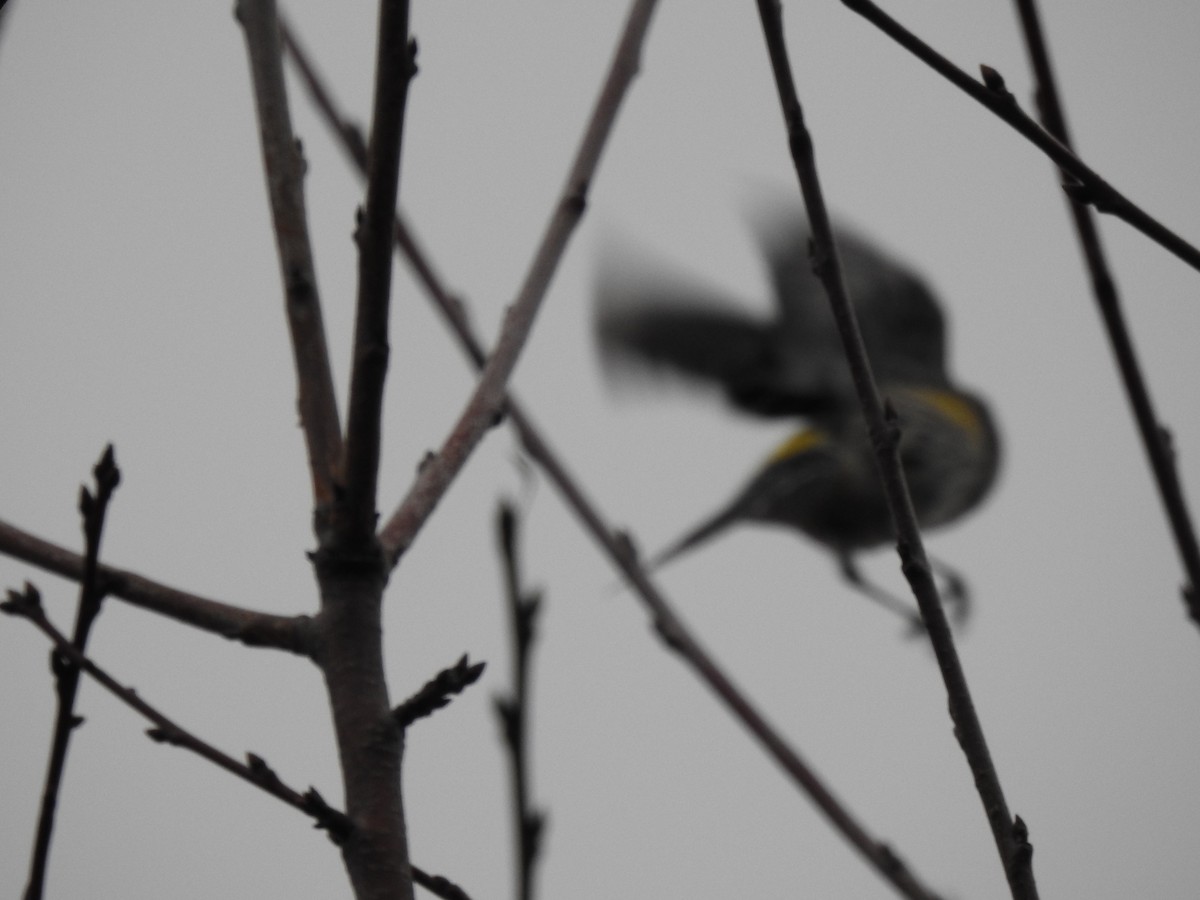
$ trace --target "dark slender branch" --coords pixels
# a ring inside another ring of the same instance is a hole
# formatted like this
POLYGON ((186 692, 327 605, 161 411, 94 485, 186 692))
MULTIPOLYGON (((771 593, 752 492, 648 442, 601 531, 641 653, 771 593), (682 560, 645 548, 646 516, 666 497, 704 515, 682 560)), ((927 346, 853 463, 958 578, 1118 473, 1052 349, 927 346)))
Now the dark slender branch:
POLYGON ((56 652, 94 679, 103 687, 154 725, 147 733, 153 740, 184 748, 204 758, 316 819, 317 827, 327 830, 335 843, 342 843, 354 827, 346 817, 325 805, 314 790, 305 795, 287 787, 261 758, 250 754, 247 763, 243 763, 226 754, 184 729, 144 700, 135 690, 122 685, 77 649, 46 617, 38 591, 28 583, 23 594, 8 590, 8 599, 0 605, 0 611, 27 619, 54 643, 56 652))
POLYGON ((311 63, 307 53, 299 42, 285 15, 279 12, 279 29, 283 48, 296 67, 312 102, 327 122, 335 127, 344 148, 350 155, 359 171, 365 175, 368 166, 367 147, 359 126, 350 120, 341 118, 331 94, 326 89, 321 78, 311 63))
MULTIPOLYGON (((260 613, 212 600, 158 583, 131 572, 100 565, 97 570, 97 587, 105 596, 114 596, 140 608, 160 614, 208 632, 252 646, 269 647, 311 657, 314 638, 311 619, 307 616, 283 616, 260 613)), ((82 581, 86 559, 71 551, 27 533, 0 519, 0 553, 25 562, 74 581, 82 581)))
MULTIPOLYGON (((263 758, 248 752, 246 763, 242 763, 187 731, 143 700, 136 691, 120 684, 105 671, 76 649, 46 618, 37 590, 28 584, 23 593, 9 591, 7 600, 0 604, 0 612, 28 619, 55 644, 57 653, 61 653, 73 665, 85 672, 107 690, 155 725, 146 734, 153 740, 189 750, 311 817, 316 827, 327 832, 335 844, 342 845, 354 834, 355 826, 351 819, 328 804, 317 790, 311 787, 303 794, 287 786, 263 758)), ((444 900, 471 900, 463 890, 444 877, 430 874, 413 865, 412 880, 444 900)))
MULTIPOLYGON (((407 224, 401 212, 397 211, 395 219, 397 245, 424 289, 455 335, 475 368, 482 369, 487 359, 486 350, 473 329, 462 303, 445 289, 431 262, 407 224)), ((299 73, 312 101, 337 139, 338 143, 361 176, 366 176, 365 143, 359 130, 350 119, 340 112, 331 93, 285 19, 281 17, 280 24, 284 47, 299 73)))
POLYGON ((805 759, 793 749, 691 634, 665 599, 652 584, 637 558, 632 542, 620 534, 616 543, 617 562, 651 615, 657 632, 667 647, 677 652, 693 669, 784 771, 791 780, 815 805, 839 834, 866 859, 899 894, 912 900, 937 900, 938 895, 925 886, 888 844, 873 836, 822 780, 805 759))
POLYGON ((436 711, 448 705, 453 698, 479 679, 487 663, 481 662, 472 665, 465 653, 454 666, 442 670, 417 692, 395 708, 392 713, 393 718, 400 728, 406 728, 418 719, 431 715, 436 711))
MULTIPOLYGON (((517 297, 507 311, 494 349, 484 366, 477 387, 442 449, 423 466, 410 492, 380 532, 380 539, 390 564, 394 565, 413 540, 488 429, 495 423, 504 406, 508 381, 531 331, 534 320, 568 242, 585 210, 587 194, 621 104, 638 69, 640 51, 655 4, 653 0, 634 0, 611 63, 555 209, 517 297)), ((389 221, 394 221, 394 209, 389 212, 389 221)))
MULTIPOLYGON (((1110 271, 1097 227, 1088 207, 1072 198, 1069 206, 1090 277, 1094 296, 1124 387, 1188 580, 1181 593, 1193 621, 1200 626, 1200 552, 1193 523, 1181 486, 1168 432, 1158 418, 1123 314, 1119 295, 1110 271)), ((1037 104, 1044 127, 1065 146, 1071 147, 1071 140, 1053 69, 1034 0, 1015 0, 1037 85, 1037 104)))
POLYGON ((116 466, 113 446, 109 444, 93 470, 96 486, 95 495, 85 487, 81 487, 79 504, 85 538, 85 556, 80 601, 73 639, 73 645, 83 653, 92 623, 99 612, 103 595, 98 586, 99 551, 108 505, 120 481, 120 469, 116 466))
POLYGON ((344 516, 338 526, 348 546, 360 546, 374 537, 375 527, 383 394, 389 354, 388 331, 394 233, 394 212, 398 195, 400 158, 408 88, 416 72, 416 46, 408 34, 409 5, 407 0, 381 0, 371 136, 367 154, 367 182, 365 208, 361 210, 356 235, 359 250, 358 289, 346 443, 344 516))
MULTIPOLYGON (((285 17, 280 15, 281 38, 288 57, 295 66, 312 102, 338 139, 340 145, 361 176, 367 173, 366 145, 359 126, 339 111, 335 100, 285 17)), ((461 303, 447 294, 427 257, 416 241, 401 212, 397 209, 395 223, 397 243, 403 256, 458 338, 476 369, 482 369, 486 361, 486 351, 472 331, 461 303)))
POLYGON ((756 0, 788 137, 789 147, 810 220, 813 237, 814 268, 826 290, 849 364, 879 465, 888 505, 896 528, 897 543, 905 575, 913 589, 946 686, 951 717, 959 741, 972 772, 1014 898, 1033 900, 1037 897, 1029 845, 1015 837, 1014 824, 973 703, 924 548, 900 460, 894 413, 881 402, 853 309, 847 293, 818 176, 813 148, 790 68, 778 0, 756 0))
POLYGON ((1071 178, 1067 188, 1075 199, 1095 206, 1098 211, 1115 215, 1193 267, 1200 270, 1200 250, 1154 218, 1118 191, 1072 152, 1068 147, 1021 110, 1010 93, 1003 87, 1003 80, 995 70, 984 67, 984 82, 975 80, 888 15, 870 0, 842 0, 843 4, 869 21, 911 53, 987 108, 1034 144, 1071 178))
POLYGON ((321 516, 333 500, 342 452, 341 429, 306 217, 303 187, 306 164, 299 141, 293 135, 282 68, 282 58, 275 0, 240 0, 234 14, 243 26, 253 82, 265 174, 284 289, 286 310, 297 377, 299 416, 305 436, 315 502, 321 516))
MULTIPOLYGON (((30 867, 24 900, 40 900, 44 892, 45 876, 57 805, 71 734, 84 721, 74 713, 81 670, 57 651, 50 657, 55 678, 58 704, 30 867)), ((111 443, 93 470, 96 486, 95 494, 81 486, 79 503, 85 537, 85 554, 76 621, 71 642, 77 651, 84 654, 92 625, 100 611, 103 594, 97 586, 99 550, 108 504, 120 480, 120 473, 115 462, 111 443)))
POLYGON ((495 708, 501 725, 510 764, 513 790, 513 818, 516 849, 516 900, 532 900, 534 893, 534 874, 545 824, 545 814, 533 805, 530 795, 527 713, 531 705, 529 697, 529 665, 541 600, 540 592, 525 592, 522 586, 517 542, 519 522, 516 511, 510 503, 502 502, 498 511, 497 524, 510 625, 513 665, 513 681, 511 693, 495 698, 495 708))
MULTIPOLYGON (((691 635, 666 600, 649 579, 626 537, 615 533, 586 492, 563 463, 518 400, 510 392, 507 403, 508 419, 516 430, 526 452, 537 463, 609 560, 627 579, 663 633, 672 634, 673 646, 739 722, 753 735, 763 749, 854 845, 876 857, 878 867, 903 895, 914 900, 933 900, 937 895, 923 886, 889 846, 873 838, 730 680, 691 635)), ((397 243, 474 366, 481 369, 486 359, 483 345, 473 330, 462 303, 447 291, 411 231, 398 219, 397 243)), ((347 120, 335 113, 326 120, 353 162, 353 145, 339 124, 347 120)), ((314 66, 306 62, 305 70, 315 74, 314 66)), ((300 52, 293 42, 288 50, 300 52)))

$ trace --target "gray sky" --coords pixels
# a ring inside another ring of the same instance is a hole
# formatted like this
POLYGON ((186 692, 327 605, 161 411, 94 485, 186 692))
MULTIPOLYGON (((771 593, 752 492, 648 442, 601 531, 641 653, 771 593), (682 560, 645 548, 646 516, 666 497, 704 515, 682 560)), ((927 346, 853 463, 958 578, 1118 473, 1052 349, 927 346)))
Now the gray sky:
MULTIPOLYGON (((838 3, 786 3, 791 52, 831 207, 928 278, 950 310, 955 374, 993 400, 1007 444, 1000 487, 980 513, 928 542, 969 576, 978 604, 960 649, 1012 808, 1029 823, 1044 896, 1194 897, 1198 883, 1200 637, 1177 601, 1182 575, 1101 335, 1054 174, 1038 152, 838 3)), ((0 45, 0 516, 53 541, 79 547, 76 489, 110 439, 124 473, 104 542, 106 561, 208 596, 285 614, 314 611, 307 475, 243 47, 228 4, 17 4, 0 45)), ((547 485, 524 486, 509 432, 493 432, 391 580, 386 622, 391 692, 398 701, 464 652, 490 663, 481 685, 412 731, 404 771, 414 861, 485 899, 510 893, 508 786, 490 698, 508 684, 508 654, 492 525, 498 495, 527 499, 526 573, 548 592, 535 671, 534 792, 551 813, 540 880, 546 897, 892 897, 680 664, 657 645, 645 619, 547 485)), ((722 502, 785 432, 686 395, 616 397, 601 384, 590 336, 590 289, 600 238, 612 235, 761 308, 768 297, 744 211, 763 192, 792 190, 785 141, 753 4, 667 3, 657 13, 637 80, 514 387, 606 514, 654 550, 722 502)), ((746 527, 673 566, 661 580, 705 643, 860 817, 946 897, 1006 897, 991 837, 952 734, 932 654, 840 583, 825 553, 790 534, 746 527)), ((448 283, 468 298, 483 334, 492 335, 542 232, 623 18, 622 4, 471 3, 417 3, 420 74, 411 91, 400 199, 448 283)), ((52 859, 51 897, 348 897, 340 856, 302 817, 191 756, 146 741, 141 720, 89 684, 84 691, 52 859)), ((1081 154, 1117 186, 1195 242, 1200 235, 1194 3, 1046 2, 1047 27, 1081 154)), ((264 755, 287 782, 341 800, 323 690, 315 667, 281 654, 243 649, 111 601, 97 625, 92 652, 120 679, 226 751, 264 755)), ((1200 501, 1200 416, 1195 415, 1200 276, 1116 221, 1101 228, 1163 418, 1172 427, 1189 500, 1200 501)), ((459 353, 406 274, 396 279, 381 507, 394 508, 424 451, 440 443, 473 383, 459 353)), ((26 624, 0 621, 0 867, 7 895, 23 881, 53 709, 45 643, 26 624)), ((344 395, 356 264, 350 236, 359 186, 295 91, 294 117, 309 156, 308 197, 330 344, 344 395)), ((1031 89, 1012 11, 1003 3, 890 4, 898 17, 965 69, 994 65, 1026 107, 1031 89)), ((304 2, 286 8, 344 104, 361 121, 369 105, 373 10, 304 2)), ((35 580, 60 623, 74 615, 72 585, 0 559, 3 586, 35 580)), ((865 560, 876 578, 901 586, 893 554, 865 560)))

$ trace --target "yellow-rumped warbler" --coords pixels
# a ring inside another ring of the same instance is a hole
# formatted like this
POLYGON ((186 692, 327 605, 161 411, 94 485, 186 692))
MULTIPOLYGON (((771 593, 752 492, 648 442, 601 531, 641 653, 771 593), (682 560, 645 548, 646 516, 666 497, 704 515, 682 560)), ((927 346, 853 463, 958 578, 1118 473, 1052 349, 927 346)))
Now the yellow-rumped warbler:
MULTIPOLYGON (((852 554, 893 540, 894 533, 875 460, 826 296, 809 263, 809 231, 803 219, 790 211, 765 219, 758 229, 776 300, 774 319, 756 319, 732 306, 662 280, 633 282, 606 265, 599 280, 596 313, 597 334, 606 370, 639 363, 719 386, 734 406, 757 415, 802 417, 806 425, 780 445, 731 502, 652 560, 657 567, 738 522, 774 523, 797 528, 835 553, 846 576, 887 606, 894 603, 858 576, 852 554)), ((895 410, 900 428, 899 451, 918 521, 927 529, 949 523, 975 507, 992 487, 999 465, 999 437, 993 420, 982 399, 953 385, 947 373, 944 317, 937 301, 919 278, 857 237, 840 231, 836 237, 846 283, 880 390, 895 410)))

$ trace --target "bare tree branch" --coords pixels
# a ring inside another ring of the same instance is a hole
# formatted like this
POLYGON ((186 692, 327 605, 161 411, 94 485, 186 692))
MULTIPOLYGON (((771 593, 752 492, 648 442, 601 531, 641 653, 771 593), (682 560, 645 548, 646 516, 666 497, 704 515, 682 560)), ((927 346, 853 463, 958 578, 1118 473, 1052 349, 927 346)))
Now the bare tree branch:
POLYGON ((316 622, 320 637, 316 657, 326 685, 337 743, 347 814, 356 823, 355 831, 340 848, 356 897, 374 900, 410 900, 415 893, 401 785, 404 732, 392 718, 382 647, 382 596, 388 575, 375 530, 383 394, 388 362, 388 331, 395 207, 408 86, 415 72, 416 45, 408 39, 409 7, 407 0, 379 0, 373 110, 365 206, 359 213, 355 238, 359 249, 358 283, 349 403, 342 473, 344 488, 333 504, 329 526, 312 558, 320 589, 321 609, 316 622))
POLYGON ((366 143, 357 124, 341 117, 334 100, 310 61, 309 56, 300 43, 285 14, 280 11, 278 24, 283 48, 296 67, 312 102, 328 123, 336 130, 344 148, 350 155, 360 173, 366 175, 368 164, 366 143))
POLYGON ((185 748, 294 807, 316 818, 318 827, 327 830, 336 843, 342 843, 353 829, 352 823, 343 815, 285 786, 270 768, 260 757, 250 754, 248 764, 239 762, 186 730, 141 698, 136 691, 120 684, 73 645, 46 617, 38 592, 28 583, 23 594, 9 590, 7 600, 0 604, 0 611, 27 619, 53 642, 57 652, 91 677, 112 694, 155 725, 146 733, 155 741, 185 748))
MULTIPOLYGON (((0 611, 28 620, 54 643, 55 649, 76 668, 85 672, 111 694, 154 724, 145 734, 156 743, 175 745, 188 750, 309 816, 338 845, 346 844, 354 833, 354 822, 343 812, 333 809, 313 786, 301 793, 286 785, 264 759, 256 754, 246 754, 246 763, 240 762, 168 718, 140 696, 137 691, 122 684, 88 658, 53 625, 47 617, 36 589, 27 583, 24 592, 19 594, 10 590, 7 601, 0 602, 0 611)), ((444 900, 471 900, 465 891, 447 878, 429 873, 413 865, 413 881, 444 900)), ((482 669, 481 665, 469 667, 477 678, 482 669)))
MULTIPOLYGON (((209 599, 164 585, 128 571, 100 565, 96 582, 105 596, 115 596, 133 605, 194 626, 205 631, 252 646, 263 646, 308 656, 312 653, 312 620, 307 616, 282 616, 256 612, 209 599)), ((0 519, 0 553, 77 582, 84 578, 85 559, 76 553, 27 533, 0 519)))
MULTIPOLYGON (((1133 414, 1188 580, 1181 593, 1193 622, 1200 626, 1200 552, 1192 519, 1181 487, 1169 433, 1157 415, 1124 316, 1115 282, 1111 275, 1096 223, 1086 205, 1070 195, 1069 206, 1089 274, 1095 299, 1133 414)), ((1015 0, 1037 85, 1036 96, 1041 118, 1045 128, 1065 146, 1070 147, 1071 141, 1065 115, 1036 6, 1035 0, 1015 0)))
MULTIPOLYGON (((485 433, 496 422, 505 402, 507 383, 531 331, 533 322, 568 242, 583 213, 589 188, 621 103, 638 69, 640 51, 655 4, 653 0, 634 0, 606 78, 590 118, 558 202, 516 300, 507 311, 496 345, 484 366, 477 387, 441 450, 422 467, 410 492, 380 532, 380 539, 390 563, 393 567, 412 541, 485 433)), ((394 220, 394 208, 388 215, 394 220)))
MULTIPOLYGON (((0 604, 0 611, 29 620, 55 644, 56 650, 74 666, 85 672, 113 695, 154 724, 146 733, 154 741, 185 748, 313 818, 316 827, 327 832, 334 844, 343 845, 353 834, 355 826, 348 816, 328 805, 315 787, 301 793, 286 785, 263 757, 247 752, 247 763, 242 763, 183 728, 140 697, 136 690, 122 685, 73 645, 47 618, 36 589, 28 585, 23 593, 9 591, 7 600, 0 604)), ((445 900, 469 900, 469 896, 450 880, 426 872, 414 865, 412 869, 413 881, 445 900)))
MULTIPOLYGON (((74 714, 81 669, 57 651, 51 657, 58 702, 56 717, 26 890, 24 900, 38 900, 43 896, 46 870, 56 811, 71 735, 82 720, 74 714)), ((81 654, 85 652, 92 625, 99 613, 103 596, 97 584, 99 551, 108 504, 120 481, 120 473, 115 463, 113 448, 110 443, 93 469, 96 486, 95 494, 81 486, 79 503, 85 537, 85 557, 75 624, 71 645, 81 654)))
POLYGON ((541 592, 527 591, 522 585, 518 542, 519 520, 512 503, 502 502, 497 517, 497 527, 504 573, 505 592, 509 616, 513 664, 513 682, 510 694, 495 697, 495 709, 500 722, 510 764, 513 798, 513 823, 516 851, 516 885, 515 900, 532 900, 534 893, 534 873, 540 852, 546 815, 532 804, 529 775, 530 755, 528 746, 529 666, 541 601, 541 592))
POLYGON ((303 187, 306 164, 299 141, 293 135, 282 68, 282 54, 274 0, 240 0, 234 13, 244 30, 252 77, 265 174, 284 289, 298 389, 298 409, 305 436, 315 502, 319 511, 331 505, 342 453, 341 429, 306 216, 303 187))
MULTIPOLYGON (((540 466, 567 504, 615 567, 626 577, 650 614, 661 634, 670 636, 669 643, 768 754, 853 845, 872 858, 884 877, 904 896, 916 900, 937 900, 933 891, 923 886, 888 845, 873 838, 826 786, 803 759, 769 723, 692 636, 658 589, 651 583, 628 538, 613 531, 592 500, 557 455, 518 400, 509 393, 507 403, 508 418, 519 435, 523 448, 540 466)), ((397 243, 476 368, 482 368, 487 358, 482 343, 474 332, 462 303, 446 290, 413 234, 398 216, 397 243)), ((329 108, 320 106, 351 160, 355 160, 353 133, 332 103, 330 93, 322 91, 329 108)), ((299 64, 301 49, 289 36, 286 44, 299 64)), ((315 79, 315 69, 307 59, 301 67, 315 79)))
POLYGON ((389 354, 388 333, 395 209, 399 185, 399 168, 408 87, 416 71, 416 46, 408 34, 409 3, 405 0, 382 0, 380 10, 371 136, 367 156, 367 183, 365 208, 361 211, 356 236, 359 249, 358 291, 346 442, 344 510, 338 521, 339 538, 351 546, 359 546, 375 536, 375 527, 383 394, 389 354))
POLYGON ((418 691, 400 704, 392 712, 392 717, 401 729, 407 728, 420 718, 426 717, 447 706, 455 695, 460 694, 480 678, 486 666, 484 662, 472 664, 465 653, 453 666, 443 669, 418 691))
POLYGON ((1032 850, 1023 835, 1019 838, 979 721, 924 548, 901 463, 894 414, 881 403, 852 304, 847 293, 818 176, 811 138, 807 130, 788 59, 779 0, 756 0, 788 137, 789 147, 810 220, 813 237, 814 270, 823 282, 842 341, 879 465, 888 505, 896 528, 897 546, 905 575, 913 589, 947 689, 949 708, 959 742, 973 775, 1014 899, 1033 900, 1038 896, 1031 865, 1032 850))
POLYGON ((1068 147, 1021 110, 995 70, 984 66, 984 82, 976 81, 888 15, 870 0, 842 0, 844 5, 865 18, 911 53, 987 108, 1034 144, 1074 181, 1066 186, 1075 200, 1093 205, 1101 212, 1114 214, 1194 268, 1200 270, 1200 250, 1158 221, 1118 191, 1074 154, 1068 147))
POLYGON ((444 900, 470 900, 470 896, 456 884, 441 876, 430 875, 414 865, 412 869, 412 876, 414 882, 444 900))

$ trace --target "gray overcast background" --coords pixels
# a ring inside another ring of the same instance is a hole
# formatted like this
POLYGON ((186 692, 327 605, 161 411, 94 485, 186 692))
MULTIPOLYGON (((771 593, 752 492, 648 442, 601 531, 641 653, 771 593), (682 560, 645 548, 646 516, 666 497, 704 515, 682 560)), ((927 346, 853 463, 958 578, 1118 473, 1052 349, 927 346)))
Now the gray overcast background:
MULTIPOLYGON (((1194 897, 1200 884, 1200 636, 1177 600, 1182 574, 1108 356, 1053 171, 1034 149, 839 3, 785 3, 790 48, 832 208, 925 274, 949 307, 955 372, 994 401, 1007 444, 1002 482, 981 512, 928 543, 970 576, 978 606, 960 649, 1012 808, 1029 823, 1044 897, 1194 897)), ((51 540, 80 547, 75 492, 110 439, 124 474, 105 538, 104 559, 184 589, 282 614, 314 611, 308 481, 244 52, 230 4, 16 2, 0 44, 0 516, 51 540)), ((534 792, 551 813, 540 880, 544 897, 891 897, 697 681, 653 639, 645 619, 547 484, 524 485, 510 433, 494 431, 391 580, 386 620, 391 689, 398 701, 465 651, 490 663, 481 685, 411 733, 404 774, 414 860, 483 899, 510 895, 509 789, 490 698, 508 684, 508 651, 492 525, 496 497, 511 492, 527 502, 526 573, 548 591, 535 664, 534 792)), ((726 497, 787 429, 735 417, 704 397, 648 395, 628 403, 602 386, 589 331, 591 285, 601 239, 619 239, 765 309, 767 288, 744 219, 748 201, 794 183, 753 3, 663 3, 591 198, 514 382, 516 390, 610 518, 656 549, 726 497)), ((743 528, 669 569, 662 582, 709 647, 855 811, 948 898, 1007 896, 983 813, 952 735, 933 658, 888 616, 847 592, 826 555, 791 534, 743 528)), ((415 3, 420 73, 411 90, 400 199, 448 283, 465 295, 487 337, 514 295, 560 186, 624 16, 624 3, 454 3, 415 3)), ((346 897, 350 891, 336 849, 302 817, 184 752, 153 745, 132 713, 88 683, 64 792, 50 878, 50 897, 346 897)), ((1195 3, 1046 0, 1044 13, 1078 147, 1109 180, 1192 240, 1200 239, 1200 114, 1195 67, 1200 8, 1195 3)), ((341 800, 323 689, 315 667, 277 652, 251 651, 111 601, 98 623, 91 650, 116 676, 227 752, 259 752, 290 783, 341 800)), ((1102 228, 1160 411, 1173 430, 1190 502, 1200 504, 1200 420, 1197 397, 1200 276, 1118 222, 1102 228)), ((397 278, 381 507, 394 508, 424 451, 440 443, 472 384, 461 355, 404 272, 397 278)), ((53 708, 45 642, 25 623, 0 621, 0 894, 14 897, 23 881, 53 708)), ((295 89, 294 116, 309 157, 308 198, 331 348, 344 397, 356 265, 350 235, 359 186, 295 89)), ((891 11, 965 69, 994 65, 1028 108, 1031 82, 1008 2, 891 2, 891 11)), ((360 121, 369 107, 374 5, 295 2, 286 8, 344 104, 360 121)), ((3 587, 34 579, 60 623, 73 616, 73 585, 0 559, 3 587)), ((876 578, 901 585, 893 554, 866 560, 876 578)))

